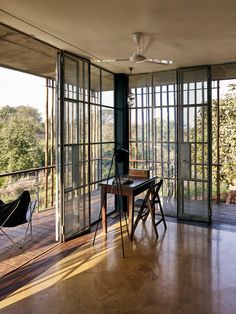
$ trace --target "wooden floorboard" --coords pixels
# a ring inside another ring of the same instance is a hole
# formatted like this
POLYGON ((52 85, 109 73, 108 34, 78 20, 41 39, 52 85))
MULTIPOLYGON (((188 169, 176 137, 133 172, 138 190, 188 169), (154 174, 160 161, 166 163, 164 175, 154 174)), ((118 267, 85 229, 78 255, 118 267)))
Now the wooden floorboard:
MULTIPOLYGON (((49 250, 57 244, 55 238, 55 208, 50 210, 45 211, 33 214, 33 231, 31 236, 30 232, 27 236, 26 241, 24 248, 20 249, 11 242, 5 235, 1 233, 0 238, 0 278, 17 269, 28 263, 36 258, 40 255, 49 250)), ((18 243, 22 242, 25 232, 25 226, 20 226, 12 228, 4 229, 12 239, 18 243)))
MULTIPOLYGON (((32 235, 28 234, 24 248, 20 249, 13 244, 6 236, 0 233, 0 278, 1 278, 29 263, 58 244, 55 239, 55 207, 38 213, 34 213, 33 218, 33 231, 32 235)), ((100 207, 100 190, 96 190, 91 193, 91 221, 93 222, 98 219, 100 207)), ((20 226, 12 228, 8 228, 7 233, 11 236, 14 241, 19 242, 24 238, 25 226, 20 226)), ((108 213, 114 210, 114 196, 110 195, 108 198, 108 213)))
POLYGON ((92 239, 92 234, 88 234, 76 239, 70 241, 65 243, 61 243, 53 247, 48 251, 27 263, 16 270, 9 273, 0 279, 0 300, 4 299, 8 295, 12 293, 19 288, 31 281, 42 273, 47 270, 59 261, 79 248, 79 247, 92 239))
MULTIPOLYGON (((236 224, 236 205, 232 204, 228 204, 223 203, 219 204, 212 204, 212 222, 214 223, 227 224, 235 226, 236 224)), ((176 216, 177 210, 177 203, 176 199, 173 198, 169 200, 166 199, 168 198, 164 198, 163 203, 163 207, 165 215, 176 216)), ((196 212, 201 208, 201 203, 197 201, 191 200, 193 201, 190 200, 187 209, 187 213, 196 212)))

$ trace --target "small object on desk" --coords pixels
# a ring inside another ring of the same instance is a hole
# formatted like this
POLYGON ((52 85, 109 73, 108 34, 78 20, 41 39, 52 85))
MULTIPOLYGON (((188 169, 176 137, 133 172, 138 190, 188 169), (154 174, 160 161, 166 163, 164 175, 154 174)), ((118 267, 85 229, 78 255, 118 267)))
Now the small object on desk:
POLYGON ((128 178, 124 179, 124 182, 121 184, 129 184, 133 183, 133 180, 128 178))
MULTIPOLYGON (((120 182, 122 185, 125 185, 133 183, 133 180, 128 178, 120 178, 120 182)), ((112 183, 113 184, 115 184, 120 183, 116 181, 118 180, 116 179, 114 179, 112 183)))
POLYGON ((150 178, 150 170, 148 169, 140 169, 130 168, 129 171, 129 177, 138 177, 147 179, 150 178))

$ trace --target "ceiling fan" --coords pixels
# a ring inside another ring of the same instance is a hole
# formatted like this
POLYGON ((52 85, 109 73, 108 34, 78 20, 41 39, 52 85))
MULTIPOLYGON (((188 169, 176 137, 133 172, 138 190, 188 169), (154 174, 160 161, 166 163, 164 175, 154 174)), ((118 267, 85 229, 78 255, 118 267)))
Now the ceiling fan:
POLYGON ((144 63, 142 62, 157 64, 165 65, 169 65, 173 63, 173 61, 171 60, 159 59, 153 58, 155 59, 147 58, 143 53, 143 42, 144 34, 140 32, 136 32, 132 34, 136 45, 136 50, 130 58, 122 59, 98 59, 94 61, 99 62, 111 62, 128 61, 136 63, 144 63))

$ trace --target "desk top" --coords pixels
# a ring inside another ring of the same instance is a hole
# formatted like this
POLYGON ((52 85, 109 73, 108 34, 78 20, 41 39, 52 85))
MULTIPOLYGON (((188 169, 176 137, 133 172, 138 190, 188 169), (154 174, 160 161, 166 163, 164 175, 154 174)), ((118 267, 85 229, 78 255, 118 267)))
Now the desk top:
MULTIPOLYGON (((130 183, 121 184, 123 192, 125 190, 134 190, 142 188, 148 188, 145 186, 148 186, 153 183, 155 182, 156 176, 151 177, 147 179, 139 177, 129 177, 125 176, 120 178, 127 178, 133 181, 130 183)), ((100 183, 99 186, 109 188, 113 187, 114 188, 118 187, 116 183, 113 183, 114 178, 112 178, 108 180, 110 181, 105 180, 100 183)))

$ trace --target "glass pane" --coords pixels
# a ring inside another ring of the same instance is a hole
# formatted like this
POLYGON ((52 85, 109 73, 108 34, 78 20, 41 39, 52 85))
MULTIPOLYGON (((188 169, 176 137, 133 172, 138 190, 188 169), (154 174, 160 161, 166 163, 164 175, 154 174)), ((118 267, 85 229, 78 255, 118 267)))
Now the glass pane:
POLYGON ((178 184, 179 188, 178 203, 179 201, 179 217, 187 219, 209 221, 208 197, 209 193, 208 188, 207 156, 208 150, 209 140, 207 136, 208 132, 207 113, 208 108, 205 105, 203 100, 207 85, 205 84, 208 76, 208 69, 204 69, 182 70, 181 83, 184 89, 182 97, 184 104, 189 106, 183 107, 180 103, 180 113, 182 124, 178 127, 180 139, 182 138, 184 142, 179 144, 179 162, 178 166, 179 180, 178 184))
POLYGON ((114 144, 113 143, 111 144, 102 144, 102 179, 107 178, 109 175, 110 177, 114 175, 114 164, 112 168, 111 167, 111 160, 112 162, 114 144))
POLYGON ((79 97, 79 100, 83 101, 84 99, 85 101, 85 80, 84 63, 81 61, 79 61, 77 65, 78 69, 77 68, 78 74, 78 78, 77 85, 79 97))
POLYGON ((112 109, 102 107, 102 141, 105 142, 110 142, 114 141, 114 110, 112 109))
POLYGON ((64 175, 65 182, 64 189, 64 207, 65 239, 80 233, 83 230, 89 227, 89 216, 88 165, 88 116, 88 90, 89 82, 88 63, 73 57, 65 57, 65 62, 64 66, 65 70, 65 86, 65 97, 69 98, 64 100, 64 175))
POLYGON ((91 160, 90 169, 91 169, 90 178, 91 183, 101 180, 101 145, 99 144, 95 145, 90 145, 90 162, 91 160))
POLYGON ((169 136, 168 121, 169 123, 168 119, 167 108, 162 108, 162 141, 168 141, 169 136))
POLYGON ((96 104, 100 104, 100 96, 101 88, 100 73, 100 69, 96 67, 91 65, 91 72, 90 77, 91 81, 90 90, 90 102, 96 104))
POLYGON ((78 105, 77 114, 77 139, 79 143, 81 143, 85 142, 85 137, 84 139, 85 133, 85 128, 84 111, 84 104, 80 102, 78 105))
POLYGON ((77 90, 78 77, 78 73, 77 62, 74 60, 69 58, 65 58, 65 68, 64 66, 65 72, 65 79, 64 77, 65 85, 65 90, 64 88, 65 93, 64 96, 73 99, 77 99, 78 97, 78 92, 77 94, 78 88, 77 90))
POLYGON ((90 105, 90 126, 91 124, 90 131, 90 139, 91 143, 97 143, 101 141, 101 107, 99 106, 94 105, 90 105))
POLYGON ((157 108, 158 107, 159 107, 161 103, 161 96, 160 92, 157 92, 155 95, 156 104, 155 102, 157 108))
MULTIPOLYGON (((176 148, 175 144, 176 138, 176 116, 175 101, 176 97, 175 76, 175 72, 158 73, 145 75, 132 77, 130 81, 134 93, 136 97, 136 106, 129 109, 130 133, 130 167, 150 169, 151 175, 156 175, 165 179, 170 176, 175 176, 175 167, 174 163, 176 159, 176 148)), ((167 199, 166 193, 163 202, 167 199)))
POLYGON ((89 65, 88 63, 84 63, 84 101, 88 102, 89 100, 89 65))
MULTIPOLYGON (((98 184, 94 184, 92 185, 91 186, 91 223, 96 222, 98 219, 99 214, 101 205, 101 192, 98 184)), ((108 214, 114 211, 115 209, 115 196, 112 194, 107 194, 107 212, 108 214)))
POLYGON ((167 98, 167 93, 165 88, 165 91, 163 86, 162 90, 162 94, 161 103, 162 106, 167 106, 168 105, 167 98))
POLYGON ((87 143, 88 145, 89 139, 89 128, 88 130, 89 126, 89 106, 86 102, 84 105, 84 143, 87 143))
POLYGON ((114 75, 108 72, 104 71, 102 71, 102 104, 107 106, 114 107, 114 75))
POLYGON ((169 131, 170 141, 171 141, 175 142, 176 140, 176 136, 175 119, 175 110, 177 110, 173 107, 174 108, 169 108, 169 131))
POLYGON ((162 148, 163 150, 163 161, 167 162, 169 158, 169 145, 167 144, 163 144, 162 148))
POLYGON ((189 139, 189 125, 188 112, 188 108, 183 108, 183 128, 184 142, 187 142, 189 139))
POLYGON ((131 108, 129 112, 130 112, 130 139, 131 141, 136 140, 136 132, 137 128, 136 123, 136 113, 137 111, 135 109, 131 108))
POLYGON ((196 118, 195 113, 196 111, 194 107, 188 107, 188 121, 189 127, 188 125, 189 131, 188 129, 189 135, 189 139, 187 139, 191 142, 195 142, 196 141, 195 136, 196 136, 195 129, 196 118))

